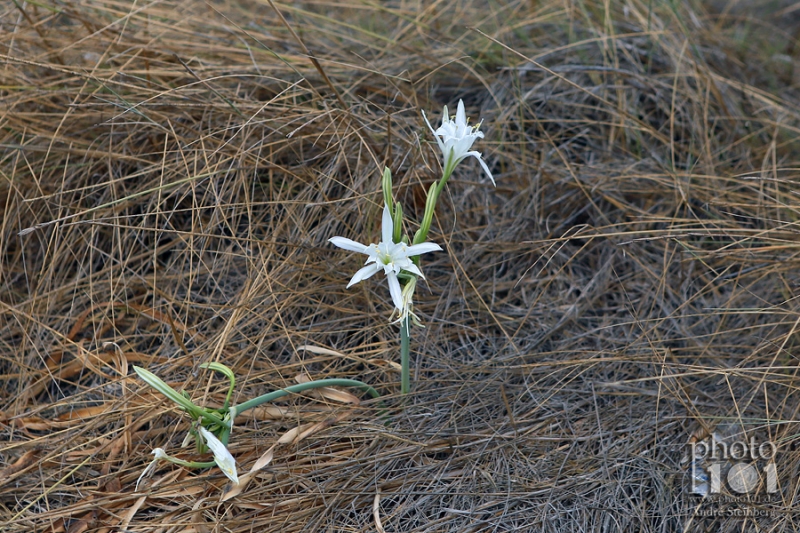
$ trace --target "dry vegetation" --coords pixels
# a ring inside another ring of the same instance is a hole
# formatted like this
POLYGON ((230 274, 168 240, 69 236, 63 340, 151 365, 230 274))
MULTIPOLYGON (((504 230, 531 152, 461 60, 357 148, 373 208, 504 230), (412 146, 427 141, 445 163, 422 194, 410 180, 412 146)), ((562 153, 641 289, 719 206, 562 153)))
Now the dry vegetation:
POLYGON ((794 531, 800 474, 797 373, 800 189, 800 8, 792 3, 619 0, 392 2, 280 2, 284 23, 266 0, 225 1, 12 0, 0 6, 0 369, 0 529, 8 533, 381 531, 393 532, 548 531, 794 531), (333 234, 373 242, 378 235, 380 167, 393 169, 396 192, 414 221, 422 213, 424 188, 438 176, 438 153, 419 111, 435 116, 462 97, 487 134, 480 147, 499 182, 494 190, 473 159, 462 164, 443 199, 430 237, 447 251, 427 255, 417 310, 428 328, 413 330, 413 391, 404 406, 399 399, 398 330, 387 322, 391 303, 382 278, 344 289, 359 260, 326 243, 333 234), (222 502, 226 481, 218 470, 192 471, 163 463, 136 493, 135 482, 157 445, 178 456, 188 421, 135 378, 131 365, 143 365, 210 406, 221 400, 224 385, 198 365, 220 360, 237 372, 239 400, 293 383, 297 376, 358 378, 380 389, 391 412, 386 425, 367 397, 354 407, 307 394, 237 419, 231 450, 245 471, 288 430, 322 421, 305 438, 278 446, 273 461, 240 494, 222 502), (777 442, 779 491, 770 502, 718 504, 718 508, 769 511, 764 517, 699 516, 710 505, 690 495, 685 453, 690 437, 718 427, 745 429, 747 437, 777 442))

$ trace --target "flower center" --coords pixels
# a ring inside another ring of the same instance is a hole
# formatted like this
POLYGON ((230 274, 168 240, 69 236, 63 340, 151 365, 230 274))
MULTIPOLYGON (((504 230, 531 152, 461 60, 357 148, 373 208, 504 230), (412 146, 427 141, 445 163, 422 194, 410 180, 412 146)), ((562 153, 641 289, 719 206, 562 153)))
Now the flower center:
POLYGON ((375 252, 376 258, 379 263, 383 265, 389 265, 393 263, 393 258, 387 246, 383 243, 375 246, 375 252))

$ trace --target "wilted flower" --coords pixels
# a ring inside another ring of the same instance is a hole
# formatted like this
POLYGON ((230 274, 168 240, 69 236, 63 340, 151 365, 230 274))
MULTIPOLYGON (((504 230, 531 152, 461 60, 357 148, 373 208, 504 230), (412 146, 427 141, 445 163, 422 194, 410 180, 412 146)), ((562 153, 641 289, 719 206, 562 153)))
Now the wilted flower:
POLYGON ((235 460, 225 446, 220 440, 204 427, 200 426, 199 431, 203 438, 206 444, 213 454, 216 464, 229 479, 235 484, 239 484, 235 460))
POLYGON ((483 132, 479 131, 482 122, 475 127, 469 126, 462 99, 459 101, 455 120, 451 120, 449 116, 447 106, 444 107, 442 125, 434 131, 423 110, 423 116, 428 126, 432 132, 443 154, 443 175, 445 180, 449 178, 457 164, 467 157, 471 156, 476 158, 492 182, 496 186, 494 179, 480 152, 470 150, 475 140, 484 137, 483 132))
POLYGON ((404 270, 423 278, 423 274, 410 258, 425 253, 442 250, 440 246, 434 243, 424 243, 413 245, 393 242, 393 220, 388 206, 384 206, 382 217, 382 241, 378 244, 365 245, 343 237, 334 237, 328 240, 336 246, 351 251, 368 255, 365 266, 358 270, 351 279, 347 287, 351 286, 374 275, 381 270, 385 272, 389 286, 391 297, 396 308, 402 313, 404 309, 404 304, 401 287, 397 275, 404 270))
POLYGON ((152 452, 154 458, 140 475, 136 483, 135 487, 135 491, 138 491, 138 487, 142 479, 147 476, 151 474, 155 469, 159 461, 163 459, 168 459, 169 457, 166 453, 162 448, 155 448, 152 452))
POLYGON ((402 306, 398 309, 399 313, 399 317, 394 323, 408 324, 405 321, 410 318, 411 322, 420 327, 424 327, 420 322, 417 316, 413 312, 413 296, 415 291, 417 279, 412 277, 403 288, 401 294, 402 306))

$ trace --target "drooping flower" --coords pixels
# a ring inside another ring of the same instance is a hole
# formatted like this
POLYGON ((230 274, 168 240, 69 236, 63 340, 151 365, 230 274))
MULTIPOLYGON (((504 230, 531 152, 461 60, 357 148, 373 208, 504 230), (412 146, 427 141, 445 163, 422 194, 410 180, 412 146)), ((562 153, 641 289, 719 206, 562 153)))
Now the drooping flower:
POLYGON ((401 297, 402 301, 402 307, 398 309, 398 319, 393 323, 399 323, 408 325, 408 319, 417 326, 424 327, 419 320, 417 316, 413 311, 413 297, 416 286, 416 278, 411 278, 402 289, 401 297))
POLYGON ((388 206, 384 206, 382 217, 382 241, 377 244, 365 245, 343 237, 334 237, 328 240, 336 246, 346 250, 364 254, 369 256, 365 265, 354 274, 347 286, 348 288, 357 283, 372 276, 381 270, 385 272, 389 286, 391 297, 396 308, 402 313, 404 309, 404 302, 400 285, 397 275, 404 270, 424 279, 423 274, 410 258, 425 253, 442 250, 440 246, 434 243, 425 243, 410 245, 401 242, 396 244, 393 240, 393 220, 388 206))
POLYGON ((202 436, 205 443, 214 455, 214 459, 217 465, 222 471, 235 485, 239 484, 235 460, 225 446, 220 440, 204 427, 200 426, 199 431, 202 436))
POLYGON ((135 491, 138 491, 138 487, 142 479, 146 477, 152 473, 155 469, 159 461, 163 459, 168 459, 169 457, 166 453, 162 448, 155 448, 152 452, 154 458, 142 472, 137 480, 135 487, 135 491))
POLYGON ((473 127, 468 125, 463 101, 459 99, 455 120, 450 119, 447 106, 444 107, 442 124, 438 129, 434 130, 423 111, 425 121, 432 132, 443 154, 443 175, 445 179, 449 178, 456 166, 467 157, 475 157, 492 182, 496 186, 494 179, 480 152, 470 150, 475 140, 484 137, 483 132, 479 131, 482 122, 473 127))

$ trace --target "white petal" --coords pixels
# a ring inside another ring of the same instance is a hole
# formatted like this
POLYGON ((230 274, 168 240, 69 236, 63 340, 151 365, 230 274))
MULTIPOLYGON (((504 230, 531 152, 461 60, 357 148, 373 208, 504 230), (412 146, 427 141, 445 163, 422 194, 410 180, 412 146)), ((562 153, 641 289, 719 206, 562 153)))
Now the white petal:
POLYGON ((436 136, 435 138, 439 147, 442 152, 443 156, 443 161, 448 152, 446 144, 439 138, 441 137, 436 136))
POLYGON ((408 255, 406 252, 408 245, 402 242, 397 243, 393 243, 388 247, 386 251, 388 255, 392 257, 392 260, 395 260, 399 258, 404 258, 408 255))
POLYGON ((387 272, 387 278, 392 299, 395 306, 398 310, 402 311, 403 309, 402 290, 399 283, 397 276, 394 272, 387 272))
POLYGON ((351 279, 346 288, 348 288, 357 283, 372 276, 376 273, 381 270, 381 266, 376 263, 372 263, 363 267, 357 271, 351 279))
POLYGON ((393 258, 392 262, 393 268, 390 269, 396 273, 398 273, 403 269, 407 270, 409 265, 413 264, 412 260, 403 254, 402 256, 398 256, 393 258))
POLYGON ((435 134, 443 137, 448 138, 455 136, 457 129, 453 122, 444 122, 435 132, 435 134))
POLYGON ((426 123, 431 131, 434 135, 435 138, 437 136, 436 132, 428 120, 424 110, 422 110, 423 117, 426 123))
POLYGON ((151 474, 156 467, 159 461, 168 457, 164 450, 161 448, 155 448, 152 452, 154 458, 143 471, 138 478, 135 487, 135 491, 138 491, 138 487, 142 479, 147 476, 151 474))
POLYGON ((222 471, 235 485, 239 484, 235 461, 233 457, 221 441, 204 427, 200 426, 199 430, 204 439, 206 444, 213 454, 216 464, 222 471))
POLYGON ((425 279, 425 278, 420 269, 413 262, 409 262, 411 263, 403 267, 403 269, 413 273, 423 279, 425 279))
POLYGON ((392 216, 389 207, 385 205, 383 210, 382 217, 382 243, 392 243, 393 229, 394 229, 392 216))
POLYGON ((446 123, 437 130, 437 134, 441 137, 443 142, 445 146, 449 148, 460 137, 457 129, 453 123, 446 123))
POLYGON ((422 111, 425 121, 432 132, 436 141, 444 155, 445 151, 445 146, 439 136, 438 131, 433 129, 424 112, 425 111, 422 111))
POLYGON ((365 263, 366 264, 370 262, 376 261, 380 253, 380 249, 378 245, 374 244, 371 244, 365 248, 367 249, 363 252, 369 256, 365 263))
POLYGON ((460 99, 458 104, 456 118, 456 125, 459 126, 466 125, 466 118, 464 105, 462 100, 460 99))
POLYGON ((495 181, 488 167, 482 158, 480 152, 473 151, 468 153, 467 155, 475 157, 479 162, 483 169, 489 177, 495 187, 496 187, 495 181))
POLYGON ((406 253, 409 257, 431 252, 434 251, 441 251, 442 249, 438 244, 432 243, 423 243, 409 246, 405 249, 406 253))
POLYGON ((329 241, 336 246, 349 251, 360 253, 367 253, 368 246, 362 244, 352 240, 342 237, 336 237, 329 238, 329 241))
POLYGON ((455 152, 457 160, 461 161, 468 155, 471 147, 475 140, 475 136, 466 136, 459 139, 454 143, 453 148, 455 152))
POLYGON ((443 110, 443 114, 442 123, 443 125, 448 122, 450 121, 449 116, 448 109, 446 105, 445 105, 443 110))

